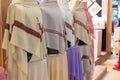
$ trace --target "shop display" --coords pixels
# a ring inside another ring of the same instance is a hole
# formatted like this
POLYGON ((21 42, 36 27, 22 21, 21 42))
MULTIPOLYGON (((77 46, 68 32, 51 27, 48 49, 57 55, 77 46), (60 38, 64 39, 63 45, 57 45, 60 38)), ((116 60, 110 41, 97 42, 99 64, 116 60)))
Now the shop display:
POLYGON ((69 5, 69 0, 12 0, 12 2, 8 9, 6 24, 4 35, 3 45, 2 47, 6 50, 7 54, 8 66, 8 70, 7 79, 10 80, 64 80, 84 80, 85 77, 86 79, 87 80, 92 80, 94 68, 94 47, 93 43, 94 35, 94 30, 90 13, 88 12, 87 3, 85 2, 81 2, 78 0, 71 0, 69 5))

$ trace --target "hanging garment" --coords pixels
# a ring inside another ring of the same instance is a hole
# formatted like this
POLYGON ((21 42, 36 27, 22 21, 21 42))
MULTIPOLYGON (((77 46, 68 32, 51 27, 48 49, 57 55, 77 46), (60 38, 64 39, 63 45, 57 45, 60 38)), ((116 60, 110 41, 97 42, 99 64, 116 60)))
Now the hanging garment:
POLYGON ((87 20, 87 24, 90 37, 91 35, 91 40, 90 49, 92 60, 91 61, 93 65, 94 63, 94 39, 95 37, 93 24, 92 19, 92 17, 89 12, 87 6, 87 2, 81 2, 81 5, 83 5, 83 8, 86 15, 87 20))
POLYGON ((49 80, 68 80, 68 66, 66 53, 61 53, 59 54, 54 55, 56 54, 53 55, 49 55, 48 58, 48 70, 49 76, 49 80))
POLYGON ((64 15, 65 21, 66 28, 65 26, 66 32, 66 37, 67 41, 68 45, 67 43, 68 47, 69 47, 73 46, 75 43, 74 39, 75 41, 74 34, 73 21, 73 16, 71 10, 70 12, 69 4, 69 0, 58 0, 59 7, 60 7, 64 15))
POLYGON ((28 66, 29 66, 28 71, 29 75, 28 73, 28 80, 49 80, 48 77, 47 63, 47 60, 45 59, 42 60, 33 62, 29 62, 28 66))
POLYGON ((40 2, 42 3, 41 4, 40 7, 42 11, 43 25, 45 28, 45 37, 46 43, 48 50, 48 54, 56 54, 61 53, 65 51, 65 26, 64 21, 63 14, 61 10, 58 5, 57 0, 44 0, 40 2))
POLYGON ((45 58, 47 52, 46 49, 43 30, 41 27, 42 21, 41 12, 39 6, 37 4, 36 0, 13 0, 11 5, 9 6, 8 11, 6 26, 5 30, 3 43, 2 48, 6 50, 8 59, 8 71, 7 80, 29 80, 27 79, 28 75, 28 63, 31 62, 41 60, 45 58), (27 55, 30 54, 32 55, 27 55))
POLYGON ((71 6, 71 10, 73 14, 74 18, 74 26, 75 32, 74 30, 75 34, 75 35, 77 39, 76 43, 78 44, 79 41, 77 40, 80 40, 84 42, 85 44, 90 45, 91 43, 91 38, 89 34, 89 28, 87 24, 87 18, 85 14, 84 7, 80 2, 79 0, 71 0, 70 4, 71 3, 72 3, 71 6))
POLYGON ((94 65, 92 62, 92 59, 91 50, 90 46, 86 45, 81 45, 83 46, 80 46, 81 57, 83 69, 84 76, 85 80, 92 80, 93 77, 94 65))
POLYGON ((82 66, 81 55, 79 46, 74 46, 72 47, 67 50, 67 54, 68 66, 68 70, 69 80, 84 80, 83 77, 83 69, 82 71, 83 67, 82 66))
POLYGON ((79 4, 83 5, 84 11, 86 15, 87 20, 87 24, 90 36, 92 37, 93 40, 95 36, 94 33, 94 28, 92 20, 92 17, 89 12, 87 6, 87 2, 82 2, 79 4))

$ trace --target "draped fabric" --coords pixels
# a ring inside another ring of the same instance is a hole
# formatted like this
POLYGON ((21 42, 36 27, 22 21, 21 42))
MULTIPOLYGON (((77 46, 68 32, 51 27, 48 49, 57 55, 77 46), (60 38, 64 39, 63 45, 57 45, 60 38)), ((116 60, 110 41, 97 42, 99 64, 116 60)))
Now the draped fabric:
POLYGON ((91 61, 93 65, 94 63, 94 39, 95 37, 93 24, 92 19, 92 17, 89 12, 87 7, 87 3, 85 2, 80 3, 83 4, 85 13, 86 15, 87 21, 87 25, 89 29, 87 30, 89 30, 89 34, 91 37, 92 41, 90 46, 91 50, 90 49, 91 53, 92 61, 91 61))
POLYGON ((72 47, 67 50, 67 54, 68 66, 68 70, 69 80, 84 80, 83 77, 83 71, 82 68, 83 70, 82 63, 81 59, 82 60, 81 58, 81 54, 79 46, 74 46, 72 47))
POLYGON ((72 7, 71 8, 74 18, 74 22, 75 34, 76 38, 77 38, 82 41, 88 45, 92 44, 91 43, 91 38, 89 34, 89 29, 87 21, 87 17, 84 9, 84 5, 82 3, 81 4, 79 0, 71 0, 71 2, 69 2, 74 4, 70 6, 72 7))
POLYGON ((62 53, 54 55, 49 55, 48 58, 48 70, 49 76, 49 80, 68 80, 68 66, 66 53, 62 53))
POLYGON ((6 25, 4 34, 4 38, 2 47, 6 50, 8 59, 8 71, 7 80, 27 80, 28 78, 28 55, 27 55, 28 53, 32 55, 29 60, 29 62, 31 62, 41 60, 44 58, 45 58, 46 52, 47 54, 45 43, 43 29, 41 27, 42 21, 41 16, 41 12, 39 6, 38 6, 36 1, 32 3, 32 0, 29 0, 27 3, 27 0, 25 1, 21 0, 17 1, 17 0, 15 1, 13 0, 13 3, 9 6, 8 11, 6 25))
POLYGON ((87 6, 87 2, 81 2, 82 6, 83 5, 86 16, 87 20, 87 24, 89 33, 92 38, 93 40, 95 36, 94 33, 94 29, 92 19, 92 17, 89 12, 87 6))
POLYGON ((85 80, 92 80, 93 76, 94 68, 94 62, 93 64, 92 59, 91 55, 92 57, 91 50, 90 46, 86 45, 82 45, 81 47, 80 45, 81 58, 82 59, 83 71, 85 80))
POLYGON ((47 59, 42 59, 44 60, 34 61, 36 62, 31 62, 27 65, 29 66, 28 71, 29 75, 28 73, 28 80, 50 80, 48 78, 48 74, 47 63, 47 59))
MULTIPOLYGON (((70 43, 70 47, 74 45, 75 43, 74 39, 75 41, 74 37, 74 33, 73 22, 73 16, 71 10, 70 12, 69 4, 69 0, 58 0, 59 7, 60 7, 64 15, 65 22, 66 28, 65 26, 66 31, 66 35, 67 41, 71 42, 70 43)), ((68 43, 68 45, 69 45, 69 44, 68 43)))
POLYGON ((57 0, 43 0, 42 2, 41 0, 41 4, 40 7, 42 11, 42 14, 43 18, 42 16, 43 21, 43 25, 45 29, 45 37, 46 43, 48 50, 48 54, 54 54, 52 53, 56 54, 61 53, 65 51, 65 27, 63 14, 61 10, 58 5, 57 0))
POLYGON ((85 2, 81 2, 78 0, 71 0, 70 2, 70 6, 74 17, 74 21, 75 35, 77 39, 76 41, 77 45, 81 46, 80 47, 80 49, 82 60, 83 70, 84 76, 86 79, 87 80, 92 80, 92 78, 94 70, 94 46, 93 42, 94 36, 94 30, 90 14, 89 13, 87 8, 87 4, 85 2), (81 42, 82 44, 82 45, 80 44, 81 42))

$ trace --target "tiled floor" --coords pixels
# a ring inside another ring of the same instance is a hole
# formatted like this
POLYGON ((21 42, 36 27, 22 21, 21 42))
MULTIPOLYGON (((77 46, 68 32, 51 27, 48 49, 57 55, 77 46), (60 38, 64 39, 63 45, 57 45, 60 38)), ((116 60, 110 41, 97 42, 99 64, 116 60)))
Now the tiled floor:
POLYGON ((104 76, 104 77, 99 80, 120 80, 120 71, 117 71, 112 69, 115 63, 117 62, 118 56, 114 55, 111 55, 109 59, 108 59, 102 64, 107 66, 107 72, 104 76))

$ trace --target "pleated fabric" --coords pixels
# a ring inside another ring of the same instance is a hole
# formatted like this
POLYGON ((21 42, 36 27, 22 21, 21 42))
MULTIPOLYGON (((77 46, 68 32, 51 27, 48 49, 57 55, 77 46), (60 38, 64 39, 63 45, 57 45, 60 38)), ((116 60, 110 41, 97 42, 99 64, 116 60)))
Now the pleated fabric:
POLYGON ((48 58, 48 70, 49 76, 49 80, 68 80, 68 66, 66 53, 62 53, 54 55, 49 55, 48 58))
POLYGON ((68 64, 68 68, 69 80, 84 80, 83 77, 84 77, 83 72, 83 70, 81 58, 81 54, 79 46, 74 46, 70 48, 67 50, 67 56, 68 64))

